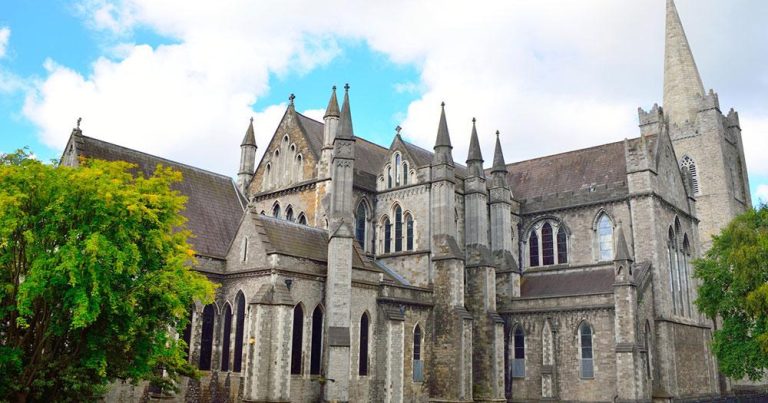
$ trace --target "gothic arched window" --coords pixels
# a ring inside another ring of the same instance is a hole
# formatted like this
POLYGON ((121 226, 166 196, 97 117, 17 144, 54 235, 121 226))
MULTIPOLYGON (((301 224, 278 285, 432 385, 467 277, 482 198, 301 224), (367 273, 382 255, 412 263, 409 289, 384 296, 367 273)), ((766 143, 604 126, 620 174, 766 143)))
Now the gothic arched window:
POLYGON ((412 216, 408 213, 405 218, 406 226, 406 250, 411 251, 414 249, 414 222, 412 216))
POLYGON ((599 261, 610 261, 614 259, 613 246, 613 225, 609 217, 605 214, 601 214, 597 224, 597 232, 599 252, 599 261))
POLYGON ((273 217, 277 218, 281 217, 280 216, 281 211, 279 203, 276 203, 273 208, 272 214, 273 212, 273 217))
POLYGON ((362 248, 365 249, 366 243, 365 241, 366 237, 366 222, 367 210, 365 204, 361 201, 358 206, 356 213, 355 222, 356 222, 355 235, 356 239, 362 248))
POLYGON ((369 318, 367 313, 363 313, 360 322, 359 352, 359 375, 364 376, 368 375, 368 357, 369 323, 369 318))
POLYGON ((670 271, 670 283, 673 306, 673 311, 676 315, 682 311, 682 305, 679 296, 680 292, 679 271, 677 255, 677 245, 675 233, 671 225, 668 231, 668 255, 670 271))
POLYGON ((224 315, 224 320, 222 336, 221 371, 229 371, 230 355, 230 341, 232 330, 232 310, 230 305, 226 304, 224 315))
POLYGON ((303 214, 305 213, 300 213, 298 218, 297 222, 302 225, 307 225, 307 220, 305 215, 303 214))
POLYGON ((391 249, 391 226, 390 222, 388 218, 385 218, 384 221, 383 225, 384 229, 384 241, 383 239, 384 246, 383 244, 384 253, 390 253, 391 249))
POLYGON ((529 262, 531 267, 539 266, 539 243, 537 233, 534 231, 532 231, 529 238, 529 262))
POLYGON ((412 377, 414 382, 423 382, 424 378, 423 369, 423 364, 421 346, 422 348, 422 332, 420 326, 417 324, 413 332, 413 375, 412 377))
POLYGON ((393 168, 389 167, 387 169, 387 188, 392 188, 392 169, 393 168))
POLYGON ((285 218, 286 220, 292 222, 293 222, 294 218, 293 208, 290 206, 286 209, 285 218))
POLYGON ((554 255, 554 250, 553 233, 552 226, 548 222, 543 225, 541 230, 542 244, 542 265, 550 265, 554 264, 555 260, 554 255))
POLYGON ((199 370, 211 370, 211 363, 213 348, 214 321, 215 319, 215 310, 214 305, 210 304, 205 306, 203 310, 202 320, 201 344, 200 349, 199 370))
POLYGON ((402 251, 402 246, 403 242, 402 235, 403 237, 402 224, 403 218, 402 209, 400 206, 396 206, 395 211, 395 252, 402 251))
POLYGON ((409 169, 407 162, 403 162, 402 167, 402 176, 403 180, 402 181, 403 185, 408 185, 409 169))
POLYGON ((312 332, 311 347, 310 354, 311 352, 310 373, 312 375, 320 375, 321 366, 323 322, 323 313, 321 308, 318 304, 313 313, 312 320, 312 332))
POLYGON ((396 186, 399 186, 401 181, 400 180, 400 176, 399 174, 401 162, 401 158, 400 154, 396 154, 395 159, 395 170, 394 174, 396 186))
POLYGON ((557 233, 557 247, 558 263, 562 264, 563 263, 567 263, 568 259, 567 242, 567 235, 564 228, 560 227, 557 233))
POLYGON ((580 378, 594 378, 593 353, 593 332, 591 326, 586 322, 582 322, 579 328, 580 350, 580 378))
POLYGON ((303 327, 304 316, 301 304, 297 304, 294 309, 293 318, 292 346, 291 355, 291 363, 290 374, 301 374, 302 363, 303 327))
POLYGON ((697 195, 700 193, 699 182, 699 178, 697 168, 695 163, 692 158, 686 155, 681 159, 680 163, 680 167, 683 168, 683 167, 687 168, 690 173, 691 177, 691 186, 694 194, 697 195))
POLYGON ((683 239, 682 251, 679 251, 680 255, 680 259, 682 268, 681 273, 683 294, 685 302, 685 306, 687 309, 688 315, 691 316, 691 309, 689 287, 690 269, 689 271, 690 251, 690 245, 688 239, 687 234, 684 234, 683 239))
POLYGON ((521 378, 525 377, 525 336, 521 325, 516 325, 513 331, 513 352, 512 373, 512 377, 517 378, 521 378))
POLYGON ((245 298, 243 292, 238 292, 236 299, 236 314, 234 355, 233 366, 233 372, 240 372, 242 368, 243 349, 245 317, 245 298))

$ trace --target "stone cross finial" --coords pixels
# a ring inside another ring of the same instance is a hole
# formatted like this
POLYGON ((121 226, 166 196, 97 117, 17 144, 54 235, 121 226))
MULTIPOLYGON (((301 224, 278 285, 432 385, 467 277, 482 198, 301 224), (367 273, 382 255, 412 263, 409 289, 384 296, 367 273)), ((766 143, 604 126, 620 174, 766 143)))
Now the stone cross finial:
POLYGON ((445 104, 444 100, 442 103, 441 101, 441 107, 444 108, 445 104))
POLYGON ((294 94, 292 92, 289 97, 289 101, 292 106, 294 103, 294 99, 296 98, 294 94))
POLYGON ((473 116, 472 120, 473 126, 476 122, 476 118, 474 117, 473 116))
POLYGON ((402 129, 398 124, 395 129, 398 136, 399 134, 400 136, 400 133, 402 129))
POLYGON ((77 121, 77 125, 76 126, 79 131, 80 127, 82 119, 81 117, 78 117, 77 121))
POLYGON ((344 87, 344 88, 347 93, 350 88, 349 84, 347 82, 344 87))
POLYGON ((498 138, 500 133, 498 129, 496 132, 497 139, 498 138))
POLYGON ((251 116, 250 118, 250 122, 253 123, 254 118, 251 116))
POLYGON ((337 88, 336 85, 333 85, 332 88, 333 91, 336 91, 337 88))

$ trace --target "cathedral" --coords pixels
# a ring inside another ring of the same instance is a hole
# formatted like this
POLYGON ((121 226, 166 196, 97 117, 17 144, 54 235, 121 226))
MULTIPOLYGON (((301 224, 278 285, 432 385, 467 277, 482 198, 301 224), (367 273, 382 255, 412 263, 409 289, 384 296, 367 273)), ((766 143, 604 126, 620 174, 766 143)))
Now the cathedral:
MULTIPOLYGON (((149 174, 158 163, 181 171, 185 180, 175 187, 189 198, 185 212, 197 257, 195 268, 220 286, 214 304, 193 306, 190 325, 182 335, 189 345, 189 360, 203 372, 201 401, 226 392, 232 402, 492 402, 549 400, 647 402, 719 396, 733 385, 719 374, 710 344, 715 324, 696 308, 697 285, 691 261, 709 248, 712 235, 751 204, 739 118, 733 109, 723 115, 715 91, 705 91, 673 0, 667 0, 663 105, 638 110, 639 137, 515 163, 506 161, 496 132, 495 150, 481 150, 474 122, 466 158, 453 154, 447 106, 436 106, 434 148, 426 151, 401 137, 398 130, 388 148, 355 136, 349 85, 340 90, 341 108, 334 87, 322 123, 296 112, 293 96, 269 143, 257 146, 252 123, 244 134, 236 179, 91 138, 75 128, 62 157, 62 164, 76 165, 80 157, 130 161, 149 174), (255 160, 257 147, 266 148, 260 163, 255 160)), ((137 401, 142 393, 117 385, 108 397, 115 401, 137 401)), ((185 380, 177 399, 189 399, 190 388, 185 380)))

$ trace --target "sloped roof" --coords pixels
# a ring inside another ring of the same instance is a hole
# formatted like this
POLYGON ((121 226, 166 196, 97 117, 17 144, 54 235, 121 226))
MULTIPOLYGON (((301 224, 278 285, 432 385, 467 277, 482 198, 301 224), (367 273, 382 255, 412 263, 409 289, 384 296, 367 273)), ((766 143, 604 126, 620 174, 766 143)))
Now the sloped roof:
POLYGON ((522 200, 559 193, 572 192, 588 189, 593 186, 610 185, 626 182, 626 161, 623 141, 602 145, 514 163, 507 165, 508 181, 515 197, 522 200))
MULTIPOLYGON (((283 255, 313 260, 319 262, 328 262, 328 230, 312 227, 260 214, 254 214, 257 223, 261 228, 269 244, 266 248, 267 253, 277 253, 283 255)), ((367 267, 363 258, 360 254, 358 248, 354 248, 352 266, 358 268, 367 267)))
POLYGON ((135 164, 144 175, 150 175, 156 168, 158 164, 169 167, 182 173, 183 180, 171 187, 187 197, 186 209, 181 213, 187 218, 187 227, 194 235, 189 241, 198 254, 219 258, 225 258, 231 241, 236 233, 243 211, 243 206, 247 203, 236 189, 232 178, 186 165, 82 135, 77 135, 77 148, 79 156, 110 161, 124 161, 135 164))
POLYGON ((606 268, 572 272, 558 272, 542 274, 528 275, 524 275, 521 280, 521 297, 537 297, 560 296, 581 295, 603 293, 612 293, 614 281, 614 268, 611 266, 606 268))

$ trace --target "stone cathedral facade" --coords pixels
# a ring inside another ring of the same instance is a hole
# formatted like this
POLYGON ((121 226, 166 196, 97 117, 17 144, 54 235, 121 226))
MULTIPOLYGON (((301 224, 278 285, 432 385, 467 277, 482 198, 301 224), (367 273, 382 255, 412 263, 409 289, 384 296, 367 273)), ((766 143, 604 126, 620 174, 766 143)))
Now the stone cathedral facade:
MULTIPOLYGON (((241 161, 236 183, 230 178, 97 140, 74 130, 61 162, 76 165, 79 156, 132 161, 148 173, 159 163, 181 170, 185 179, 177 188, 189 197, 187 212, 200 271, 220 285, 214 305, 193 307, 191 326, 180 336, 189 341, 191 362, 223 383, 227 377, 231 399, 255 402, 488 402, 558 400, 581 401, 654 401, 720 395, 729 384, 720 379, 710 345, 713 324, 695 306, 697 284, 690 261, 709 247, 711 236, 751 204, 738 113, 722 114, 716 92, 705 92, 673 1, 667 2, 663 105, 639 111, 639 136, 585 149, 518 162, 506 162, 497 136, 495 150, 481 150, 474 121, 467 157, 454 155, 445 104, 437 111, 434 150, 418 148, 397 134, 388 148, 355 136, 348 86, 339 109, 335 86, 322 123, 296 112, 293 97, 257 166, 255 134, 251 123, 241 144, 241 161)), ((203 381, 203 400, 215 394, 216 382, 203 381)), ((113 400, 131 400, 131 392, 115 387, 113 400)))

